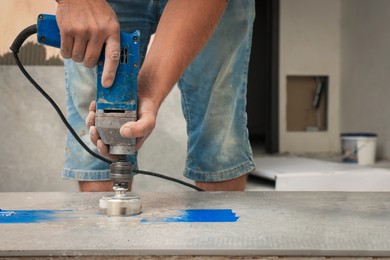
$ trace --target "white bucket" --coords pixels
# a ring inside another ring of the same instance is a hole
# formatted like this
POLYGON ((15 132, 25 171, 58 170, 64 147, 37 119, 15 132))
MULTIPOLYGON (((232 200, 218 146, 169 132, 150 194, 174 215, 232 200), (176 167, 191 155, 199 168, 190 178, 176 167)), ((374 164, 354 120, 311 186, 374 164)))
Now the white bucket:
POLYGON ((373 133, 342 133, 341 136, 341 143, 343 159, 343 162, 353 163, 357 163, 360 165, 371 165, 375 163, 376 149, 377 135, 373 133))

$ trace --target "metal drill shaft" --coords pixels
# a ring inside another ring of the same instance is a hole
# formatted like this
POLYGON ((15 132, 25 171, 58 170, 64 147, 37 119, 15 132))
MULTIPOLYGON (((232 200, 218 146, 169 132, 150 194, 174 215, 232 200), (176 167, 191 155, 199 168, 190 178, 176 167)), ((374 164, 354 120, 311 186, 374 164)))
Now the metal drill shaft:
POLYGON ((117 189, 121 189, 128 190, 128 183, 132 181, 133 176, 135 175, 132 170, 132 165, 126 160, 126 156, 122 154, 117 162, 113 162, 110 166, 110 175, 111 179, 113 182, 113 186, 114 190, 117 189))

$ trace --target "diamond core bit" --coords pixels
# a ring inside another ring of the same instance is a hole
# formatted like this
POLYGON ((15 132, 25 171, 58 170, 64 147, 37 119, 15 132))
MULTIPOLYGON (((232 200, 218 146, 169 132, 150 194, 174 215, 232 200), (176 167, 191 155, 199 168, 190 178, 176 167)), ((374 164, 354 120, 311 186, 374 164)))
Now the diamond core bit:
POLYGON ((139 197, 130 194, 126 194, 126 190, 118 188, 115 191, 115 195, 107 196, 101 198, 99 202, 100 212, 109 216, 127 216, 136 215, 141 213, 141 202, 139 197))

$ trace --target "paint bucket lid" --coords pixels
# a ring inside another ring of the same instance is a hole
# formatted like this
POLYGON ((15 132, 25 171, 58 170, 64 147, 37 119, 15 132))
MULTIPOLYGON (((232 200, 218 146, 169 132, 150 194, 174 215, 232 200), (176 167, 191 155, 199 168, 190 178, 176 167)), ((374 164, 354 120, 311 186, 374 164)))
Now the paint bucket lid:
POLYGON ((356 132, 350 132, 348 133, 341 133, 340 136, 343 137, 368 137, 366 138, 373 137, 377 137, 377 134, 373 133, 356 132))

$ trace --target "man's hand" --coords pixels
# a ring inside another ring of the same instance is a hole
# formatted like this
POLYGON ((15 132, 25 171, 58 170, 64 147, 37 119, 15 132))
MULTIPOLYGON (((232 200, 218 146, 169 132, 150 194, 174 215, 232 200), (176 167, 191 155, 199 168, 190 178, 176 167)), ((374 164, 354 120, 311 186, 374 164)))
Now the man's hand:
MULTIPOLYGON (((138 151, 141 147, 147 138, 152 132, 155 126, 157 113, 158 108, 156 108, 154 103, 150 100, 146 99, 140 99, 138 106, 138 115, 139 119, 135 122, 129 122, 123 125, 120 129, 120 133, 122 137, 129 138, 137 138, 136 143, 135 150, 138 151)), ((86 120, 87 127, 90 129, 90 137, 91 141, 98 149, 99 153, 111 160, 117 160, 117 157, 110 155, 109 152, 108 146, 104 144, 99 135, 95 126, 95 120, 96 102, 92 101, 89 108, 89 113, 86 120)))
POLYGON ((85 66, 90 68, 96 65, 101 53, 102 49, 105 43, 105 61, 102 79, 102 84, 105 88, 111 86, 114 80, 119 59, 120 51, 120 27, 115 13, 105 0, 57 0, 58 4, 56 15, 57 22, 60 30, 61 40, 61 55, 66 59, 71 59, 76 62, 82 62, 85 66))

